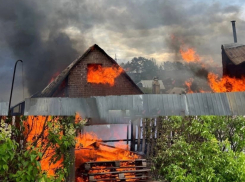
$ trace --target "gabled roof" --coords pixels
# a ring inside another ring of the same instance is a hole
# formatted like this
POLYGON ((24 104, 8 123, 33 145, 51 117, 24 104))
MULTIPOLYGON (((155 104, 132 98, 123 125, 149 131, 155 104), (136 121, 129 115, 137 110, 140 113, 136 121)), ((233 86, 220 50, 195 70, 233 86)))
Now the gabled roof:
MULTIPOLYGON (((41 97, 51 97, 55 91, 56 91, 63 81, 68 75, 73 67, 79 62, 93 50, 96 48, 108 57, 111 62, 119 66, 117 62, 108 55, 107 55, 105 51, 98 46, 98 45, 95 44, 89 48, 83 55, 79 57, 75 60, 65 69, 49 84, 40 92, 37 93, 32 96, 32 98, 41 97)), ((124 76, 141 92, 139 93, 143 93, 138 87, 126 73, 127 72, 123 72, 124 76)))
POLYGON ((245 62, 245 45, 236 43, 231 43, 233 44, 225 44, 221 46, 223 47, 221 47, 225 52, 229 59, 236 65, 240 64, 244 62, 245 62))

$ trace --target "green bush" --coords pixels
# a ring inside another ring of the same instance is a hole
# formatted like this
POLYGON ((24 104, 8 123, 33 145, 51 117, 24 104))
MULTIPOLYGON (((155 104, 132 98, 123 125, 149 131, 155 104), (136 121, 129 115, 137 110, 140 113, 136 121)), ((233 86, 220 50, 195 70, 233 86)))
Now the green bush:
POLYGON ((245 134, 245 117, 202 116, 200 117, 162 117, 161 119, 159 131, 160 131, 160 136, 157 140, 155 155, 152 158, 153 164, 153 173, 155 177, 164 181, 218 181, 245 181, 245 155, 243 151, 245 146, 244 140, 245 134))

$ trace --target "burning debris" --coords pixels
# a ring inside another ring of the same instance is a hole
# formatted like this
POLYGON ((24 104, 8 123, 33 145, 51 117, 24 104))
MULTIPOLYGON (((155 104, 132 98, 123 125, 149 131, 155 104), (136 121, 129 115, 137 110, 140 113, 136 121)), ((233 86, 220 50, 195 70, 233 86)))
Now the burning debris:
POLYGON ((127 145, 120 142, 116 144, 115 143, 115 147, 110 146, 106 144, 102 143, 101 139, 98 139, 96 134, 94 133, 84 133, 77 137, 76 152, 76 157, 77 155, 76 161, 76 167, 77 167, 81 164, 87 161, 98 161, 113 160, 117 160, 121 159, 122 160, 131 159, 131 160, 139 158, 140 157, 136 154, 130 152, 127 145))
MULTIPOLYGON (((132 181, 133 178, 136 182, 138 179, 146 179, 148 170, 150 169, 146 169, 146 163, 142 160, 140 155, 130 151, 128 145, 121 142, 116 143, 115 146, 111 146, 104 143, 99 139, 95 133, 87 133, 85 132, 76 137, 75 156, 76 178, 77 182, 94 181, 104 181, 104 178, 121 180, 132 181), (91 165, 89 169, 85 166, 91 165), (116 163, 118 165, 112 165, 116 163)), ((50 142, 51 138, 48 137, 49 132, 57 133, 62 137, 65 131, 60 131, 56 124, 60 117, 54 117, 52 120, 51 116, 28 116, 26 120, 24 121, 26 141, 31 143, 40 150, 43 154, 42 158, 36 160, 40 160, 41 167, 42 171, 46 171, 47 174, 51 176, 55 175, 56 169, 62 167, 63 158, 53 162, 53 157, 55 154, 55 148, 60 146, 53 146, 50 142)), ((81 117, 77 114, 75 118, 75 123, 81 122, 81 117)))
POLYGON ((137 154, 128 150, 128 146, 120 142, 114 147, 101 142, 94 133, 84 133, 77 138, 76 151, 75 150, 76 162, 76 178, 77 182, 94 181, 131 181, 144 180, 148 179, 148 173, 149 169, 146 168, 146 162, 144 159, 140 159, 140 156, 137 154))
POLYGON ((80 166, 79 170, 77 170, 77 175, 80 176, 76 178, 77 182, 94 181, 147 181, 148 177, 148 173, 151 169, 147 169, 146 160, 144 159, 137 159, 133 160, 127 160, 107 161, 91 162, 87 162, 80 166))

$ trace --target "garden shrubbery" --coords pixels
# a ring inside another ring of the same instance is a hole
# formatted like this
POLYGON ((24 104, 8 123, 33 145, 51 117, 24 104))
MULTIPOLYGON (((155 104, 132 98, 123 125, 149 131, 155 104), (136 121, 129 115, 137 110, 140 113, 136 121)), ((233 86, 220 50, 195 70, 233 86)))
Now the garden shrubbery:
POLYGON ((157 146, 156 144, 155 154, 152 158, 153 164, 153 173, 155 178, 165 181, 241 181, 245 181, 245 156, 244 152, 245 146, 245 118, 240 116, 239 117, 211 116, 202 116, 198 117, 161 117, 159 126, 160 135, 157 140, 157 146))

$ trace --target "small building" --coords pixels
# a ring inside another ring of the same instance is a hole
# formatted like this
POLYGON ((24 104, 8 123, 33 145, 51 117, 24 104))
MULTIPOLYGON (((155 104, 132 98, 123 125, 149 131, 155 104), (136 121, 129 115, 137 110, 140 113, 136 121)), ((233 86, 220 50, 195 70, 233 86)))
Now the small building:
POLYGON ((228 76, 233 77, 240 78, 243 76, 245 76, 245 45, 236 43, 233 43, 229 44, 225 44, 221 46, 222 52, 222 58, 223 72, 223 76, 228 76))
MULTIPOLYGON (((112 68, 119 69, 120 67, 115 60, 105 53, 105 51, 95 44, 91 47, 80 57, 74 61, 65 69, 46 87, 40 92, 32 96, 33 98, 40 97, 87 97, 96 96, 119 95, 130 95, 141 94, 143 93, 128 75, 123 71, 115 78, 113 86, 107 83, 94 83, 88 81, 88 70, 92 67, 93 69, 106 68, 112 68)), ((106 75, 108 73, 110 78, 110 71, 106 71, 106 75)))
MULTIPOLYGON (((144 93, 152 93, 152 89, 153 81, 155 80, 141 80, 138 84, 137 82, 137 86, 142 89, 144 93)), ((158 82, 160 85, 160 94, 164 93, 165 87, 163 84, 162 80, 158 80, 158 82)))

